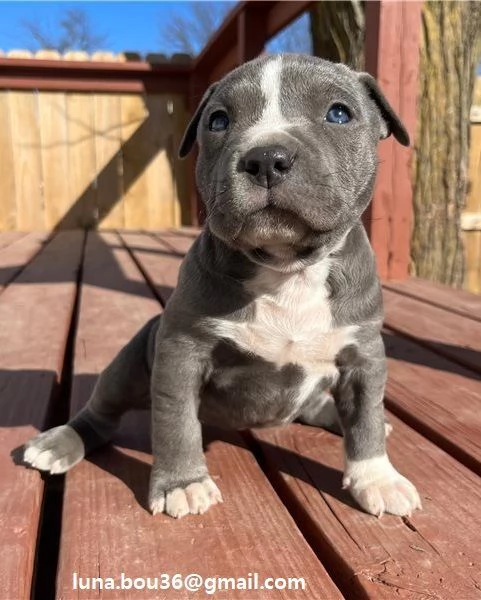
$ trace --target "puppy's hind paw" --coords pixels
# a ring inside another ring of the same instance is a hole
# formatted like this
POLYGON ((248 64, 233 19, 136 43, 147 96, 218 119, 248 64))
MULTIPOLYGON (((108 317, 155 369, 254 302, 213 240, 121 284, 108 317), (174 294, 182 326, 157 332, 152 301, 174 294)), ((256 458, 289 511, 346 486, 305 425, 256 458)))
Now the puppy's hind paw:
POLYGON ((52 474, 59 474, 64 473, 82 460, 85 454, 85 448, 81 438, 75 430, 66 424, 46 431, 29 440, 25 446, 24 457, 24 461, 33 467, 42 471, 46 471, 52 474))
POLYGON ((349 462, 343 482, 343 486, 348 489, 353 497, 366 512, 380 517, 385 513, 401 516, 410 516, 414 510, 422 508, 420 497, 414 485, 393 467, 386 456, 366 460, 349 462))
POLYGON ((212 506, 223 501, 221 493, 217 486, 210 477, 198 482, 193 482, 184 487, 177 487, 165 492, 155 494, 151 494, 150 503, 150 509, 154 515, 163 512, 175 518, 181 518, 189 514, 202 514, 212 506))

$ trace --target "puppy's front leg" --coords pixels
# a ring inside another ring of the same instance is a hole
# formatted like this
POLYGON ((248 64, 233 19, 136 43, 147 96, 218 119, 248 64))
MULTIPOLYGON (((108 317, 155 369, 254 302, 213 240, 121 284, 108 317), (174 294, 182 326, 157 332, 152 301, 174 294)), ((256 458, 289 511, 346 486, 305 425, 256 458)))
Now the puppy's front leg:
POLYGON ((151 475, 149 499, 150 508, 154 514, 164 512, 175 518, 179 518, 188 514, 199 514, 204 512, 212 505, 222 501, 220 491, 209 476, 206 465, 203 451, 201 425, 198 419, 199 395, 202 379, 202 363, 196 356, 194 345, 178 340, 160 341, 156 350, 151 383, 152 411, 152 445, 154 461, 151 475))
POLYGON ((340 379, 333 391, 344 432, 345 468, 343 486, 349 489, 355 500, 369 513, 380 516, 385 512, 401 516, 410 515, 413 510, 421 507, 421 502, 416 488, 393 467, 387 455, 385 445, 385 426, 383 400, 386 377, 386 363, 383 343, 380 335, 376 333, 363 340, 362 350, 351 352, 352 348, 346 349, 339 358, 340 379))

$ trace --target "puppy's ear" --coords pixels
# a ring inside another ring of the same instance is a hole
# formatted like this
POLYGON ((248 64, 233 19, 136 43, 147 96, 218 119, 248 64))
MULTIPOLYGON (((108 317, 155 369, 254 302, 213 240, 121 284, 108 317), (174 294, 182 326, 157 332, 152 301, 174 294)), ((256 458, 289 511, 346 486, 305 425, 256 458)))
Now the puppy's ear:
POLYGON ((365 87, 369 95, 376 105, 383 119, 383 126, 381 132, 381 139, 385 139, 392 133, 398 142, 405 146, 409 146, 410 141, 408 133, 402 122, 398 116, 394 111, 379 87, 375 79, 369 73, 360 73, 358 77, 365 87))
POLYGON ((183 158, 187 156, 191 150, 196 140, 198 125, 205 107, 217 86, 217 83, 213 83, 209 87, 202 98, 192 118, 187 127, 180 145, 179 152, 179 158, 183 158))

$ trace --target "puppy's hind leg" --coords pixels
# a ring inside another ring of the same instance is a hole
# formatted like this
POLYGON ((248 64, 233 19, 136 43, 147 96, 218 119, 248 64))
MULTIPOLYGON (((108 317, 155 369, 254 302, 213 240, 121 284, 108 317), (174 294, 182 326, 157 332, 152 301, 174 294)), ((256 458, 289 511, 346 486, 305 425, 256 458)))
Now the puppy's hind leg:
POLYGON ((55 474, 64 473, 83 459, 86 454, 106 443, 112 438, 119 425, 121 417, 127 410, 147 408, 150 406, 150 378, 155 334, 159 324, 160 317, 155 317, 144 326, 136 335, 119 353, 100 375, 90 398, 85 407, 65 425, 52 428, 31 439, 25 446, 24 460, 35 468, 55 474))

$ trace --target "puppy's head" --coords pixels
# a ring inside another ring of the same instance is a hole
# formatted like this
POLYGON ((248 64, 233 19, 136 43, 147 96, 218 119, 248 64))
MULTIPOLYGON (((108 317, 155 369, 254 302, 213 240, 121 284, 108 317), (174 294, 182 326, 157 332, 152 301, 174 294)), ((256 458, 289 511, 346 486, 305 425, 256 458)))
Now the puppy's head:
POLYGON ((197 186, 207 210, 207 223, 213 233, 230 246, 242 251, 253 261, 281 270, 295 270, 328 254, 359 219, 371 198, 377 166, 376 148, 379 140, 392 134, 403 145, 410 143, 407 132, 370 75, 353 71, 346 66, 303 55, 262 56, 241 66, 208 89, 188 127, 180 148, 180 157, 185 156, 197 140, 199 149, 196 173, 197 186))

